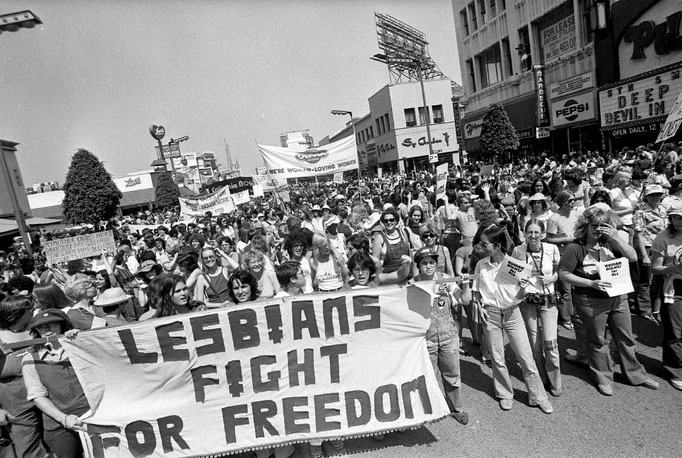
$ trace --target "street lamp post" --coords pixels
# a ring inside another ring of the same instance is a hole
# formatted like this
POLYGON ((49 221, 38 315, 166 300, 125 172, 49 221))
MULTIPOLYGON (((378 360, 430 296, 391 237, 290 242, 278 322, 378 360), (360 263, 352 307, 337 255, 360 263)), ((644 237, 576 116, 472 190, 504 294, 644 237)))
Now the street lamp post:
POLYGON ((332 110, 331 113, 333 115, 349 115, 351 119, 351 123, 353 135, 356 145, 356 153, 358 164, 358 180, 361 181, 361 167, 359 151, 357 147, 357 137, 355 127, 355 123, 352 112, 347 110, 332 110))
MULTIPOLYGON (((421 61, 415 58, 414 63, 416 67, 420 84, 422 97, 423 107, 425 113, 426 119, 426 123, 427 137, 429 152, 429 162, 431 162, 431 158, 433 155, 433 150, 431 133, 430 124, 430 116, 425 96, 425 90, 423 81, 423 77, 421 65, 421 61)), ((432 166, 435 174, 435 163, 434 162, 432 166)))
MULTIPOLYGON (((23 211, 20 206, 17 193, 15 186, 16 181, 12 176, 5 154, 4 143, 0 147, 0 154, 3 168, 5 172, 5 179, 7 179, 7 184, 13 208, 19 231, 29 256, 32 257, 33 253, 30 241, 23 211)), ((22 28, 33 28, 42 22, 36 15, 29 10, 25 10, 19 12, 0 15, 0 33, 7 32, 15 32, 22 28)), ((17 146, 14 143, 11 147, 17 146)))

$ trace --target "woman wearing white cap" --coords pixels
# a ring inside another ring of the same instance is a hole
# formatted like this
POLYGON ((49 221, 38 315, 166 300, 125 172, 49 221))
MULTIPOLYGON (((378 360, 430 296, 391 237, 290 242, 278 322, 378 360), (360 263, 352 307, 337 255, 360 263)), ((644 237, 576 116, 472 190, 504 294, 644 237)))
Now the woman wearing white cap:
POLYGON ((682 206, 676 206, 668 209, 668 224, 667 229, 659 233, 653 241, 651 249, 651 267, 654 275, 664 277, 664 297, 660 314, 661 324, 663 329, 662 358, 663 365, 670 378, 671 385, 678 390, 682 391, 682 264, 679 253, 682 249, 682 206))
POLYGON ((668 206, 663 203, 663 198, 665 191, 662 186, 655 184, 647 185, 644 191, 644 203, 635 212, 633 218, 633 227, 634 235, 633 244, 638 253, 638 262, 639 280, 635 286, 636 292, 636 307, 643 318, 658 322, 660 309, 660 300, 657 296, 661 293, 660 282, 653 283, 651 263, 651 250, 654 239, 665 230, 669 222, 666 213, 668 206))

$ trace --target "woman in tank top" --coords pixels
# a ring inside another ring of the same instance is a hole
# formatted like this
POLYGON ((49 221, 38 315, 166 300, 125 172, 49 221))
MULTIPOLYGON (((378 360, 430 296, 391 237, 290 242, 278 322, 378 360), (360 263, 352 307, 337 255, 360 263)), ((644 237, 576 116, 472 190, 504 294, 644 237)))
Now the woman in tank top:
POLYGON ((201 255, 201 259, 204 267, 201 275, 197 278, 197 282, 194 291, 194 300, 205 302, 207 308, 217 308, 225 306, 229 301, 229 295, 228 280, 230 272, 228 268, 221 266, 218 262, 218 254, 214 248, 209 247, 202 250, 201 255))
POLYGON ((382 213, 380 220, 384 229, 374 233, 372 248, 372 255, 381 260, 383 273, 391 273, 399 270, 403 263, 403 256, 410 257, 410 250, 407 237, 402 229, 398 227, 398 217, 397 213, 393 208, 389 208, 382 213))

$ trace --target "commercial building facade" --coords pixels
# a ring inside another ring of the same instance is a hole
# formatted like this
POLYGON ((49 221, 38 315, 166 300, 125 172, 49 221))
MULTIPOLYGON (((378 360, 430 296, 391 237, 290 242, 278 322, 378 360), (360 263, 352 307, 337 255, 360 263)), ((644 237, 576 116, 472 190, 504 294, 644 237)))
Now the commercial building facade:
MULTIPOLYGON (((596 71, 599 84, 600 124, 606 142, 611 149, 618 150, 624 147, 634 147, 654 142, 675 100, 682 90, 682 3, 678 0, 621 0, 611 2, 607 11, 609 26, 595 41, 596 58, 600 64, 596 71)), ((679 133, 669 141, 679 141, 682 137, 679 133)))
MULTIPOLYGON (((342 130, 328 139, 332 142, 351 134, 354 126, 360 163, 363 170, 372 174, 385 173, 402 173, 429 169, 429 145, 427 129, 427 113, 424 109, 420 83, 416 81, 387 85, 368 98, 370 112, 363 117, 355 119, 342 130)), ((447 78, 424 80, 424 91, 430 124, 431 144, 433 153, 438 155, 438 163, 459 163, 459 145, 457 139, 455 125, 455 113, 452 99, 453 93, 462 91, 460 87, 447 78)))
POLYGON ((520 155, 531 156, 550 151, 560 155, 573 150, 593 150, 602 146, 602 136, 599 128, 595 71, 594 34, 589 31, 590 13, 594 3, 590 0, 453 0, 452 3, 465 96, 460 101, 463 107, 462 124, 465 148, 471 159, 492 160, 481 155, 479 142, 484 117, 489 106, 497 102, 505 108, 521 142, 520 155))

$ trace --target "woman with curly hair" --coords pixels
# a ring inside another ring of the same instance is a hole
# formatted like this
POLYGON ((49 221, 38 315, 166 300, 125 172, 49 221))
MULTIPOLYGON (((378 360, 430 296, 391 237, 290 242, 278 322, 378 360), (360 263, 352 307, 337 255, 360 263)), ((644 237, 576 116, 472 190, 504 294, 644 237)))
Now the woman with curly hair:
POLYGON ((308 294, 313 292, 312 277, 307 247, 307 240, 305 234, 300 231, 293 231, 288 234, 284 240, 283 247, 291 261, 295 261, 299 262, 305 278, 305 284, 302 289, 304 294, 308 294))
POLYGON ((274 271, 265 270, 266 257, 261 251, 255 250, 251 250, 244 254, 244 268, 256 279, 261 298, 273 298, 281 289, 275 273, 274 271))
POLYGON ((567 245, 560 262, 559 273, 560 279, 573 287, 573 295, 574 305, 580 312, 587 338, 587 357, 590 369, 595 376, 598 390, 603 396, 613 396, 613 372, 609 346, 605 334, 607 324, 613 336, 620 358, 621 374, 634 386, 640 385, 653 389, 658 388, 658 383, 650 378, 636 357, 635 350, 635 341, 632 331, 631 319, 626 294, 611 297, 607 291, 611 283, 601 279, 598 270, 598 263, 624 257, 630 262, 637 260, 637 252, 627 241, 619 236, 610 208, 601 203, 587 209, 578 220, 574 233, 574 242, 567 245))
POLYGON ((70 322, 75 329, 84 330, 105 326, 106 322, 96 317, 91 305, 92 300, 97 296, 97 290, 93 281, 87 274, 77 273, 68 279, 64 292, 67 297, 75 303, 67 313, 70 322))

